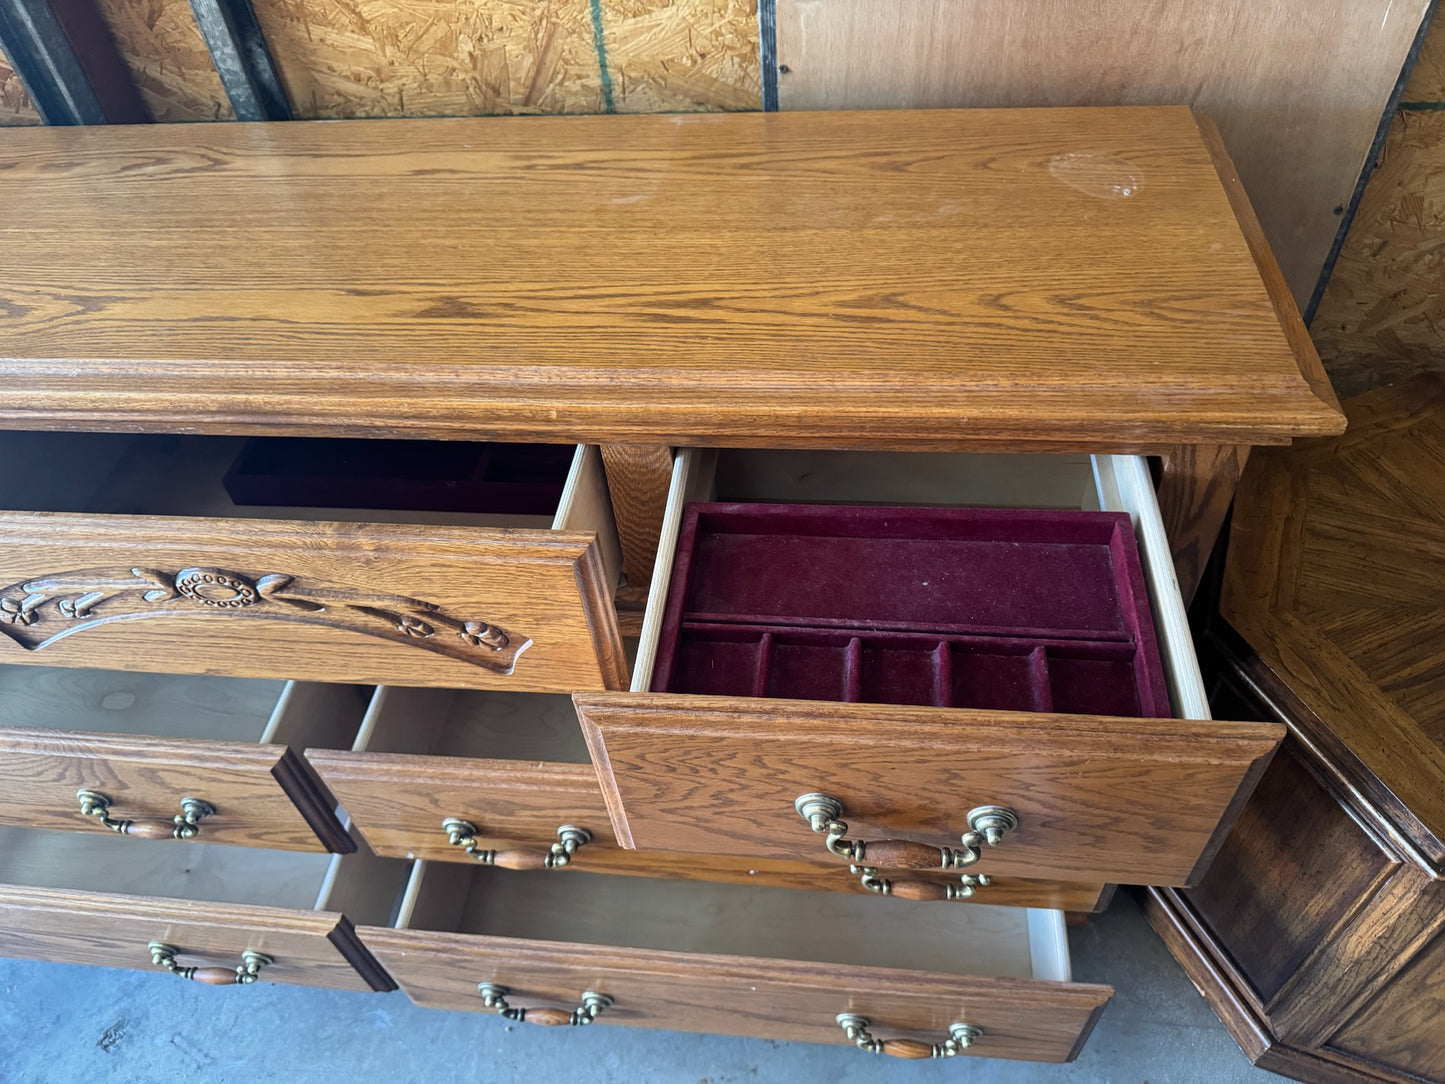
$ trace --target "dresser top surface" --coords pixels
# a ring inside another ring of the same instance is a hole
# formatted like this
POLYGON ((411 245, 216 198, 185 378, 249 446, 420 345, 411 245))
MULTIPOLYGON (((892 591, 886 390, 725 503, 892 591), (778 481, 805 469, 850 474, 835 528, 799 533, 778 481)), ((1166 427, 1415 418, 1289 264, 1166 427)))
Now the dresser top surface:
POLYGON ((915 448, 1027 442, 1145 448, 1177 442, 1271 443, 1340 429, 1332 397, 1302 375, 1297 314, 1276 309, 1195 118, 1184 108, 1144 108, 505 118, 8 129, 0 143, 0 426, 505 436, 509 438, 915 448))
POLYGON ((1318 729, 1343 768, 1428 852, 1445 855, 1445 374, 1433 374, 1349 400, 1344 406, 1351 427, 1344 436, 1254 454, 1238 488, 1220 611, 1315 718, 1303 724, 1318 729))

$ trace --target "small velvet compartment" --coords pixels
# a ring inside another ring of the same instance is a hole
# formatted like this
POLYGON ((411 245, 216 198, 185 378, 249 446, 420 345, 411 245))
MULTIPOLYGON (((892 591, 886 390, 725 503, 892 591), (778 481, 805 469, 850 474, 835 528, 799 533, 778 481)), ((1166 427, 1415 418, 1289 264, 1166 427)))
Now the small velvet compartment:
POLYGON ((721 504, 693 504, 685 512, 652 685, 652 691, 1137 716, 1169 716, 1167 692, 1132 528, 1127 514, 1059 511, 721 504))

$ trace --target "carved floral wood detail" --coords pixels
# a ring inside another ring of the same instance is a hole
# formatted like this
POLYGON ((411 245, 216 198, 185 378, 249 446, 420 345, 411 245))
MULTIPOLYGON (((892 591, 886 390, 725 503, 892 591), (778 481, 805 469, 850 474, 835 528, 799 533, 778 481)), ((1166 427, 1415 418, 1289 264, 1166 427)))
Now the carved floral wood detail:
POLYGON ((213 567, 189 567, 174 573, 139 567, 127 569, 84 569, 41 576, 0 588, 0 631, 30 652, 77 632, 115 621, 209 612, 234 618, 257 617, 337 628, 403 643, 481 666, 503 674, 512 674, 519 656, 533 642, 486 620, 459 618, 445 612, 438 604, 398 595, 382 594, 349 587, 299 582, 290 575, 271 573, 257 577, 213 567))

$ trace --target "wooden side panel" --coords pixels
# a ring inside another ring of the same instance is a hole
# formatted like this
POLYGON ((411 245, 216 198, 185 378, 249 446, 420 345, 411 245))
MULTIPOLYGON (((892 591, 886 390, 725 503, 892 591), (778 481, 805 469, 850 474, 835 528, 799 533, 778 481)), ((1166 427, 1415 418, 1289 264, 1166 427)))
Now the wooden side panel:
POLYGON ((620 842, 641 849, 806 858, 825 852, 823 842, 794 811, 794 799, 807 792, 824 792, 841 800, 854 840, 906 838, 937 846, 957 846, 969 808, 994 803, 1014 809, 1022 825, 996 848, 987 848, 977 870, 1047 878, 1147 884, 1184 884, 1215 834, 1241 785, 1270 754, 1286 731, 1277 724, 1148 720, 694 696, 578 693, 574 698, 620 842))
MULTIPOLYGON (((626 875, 767 884, 795 888, 859 892, 864 890, 842 860, 827 856, 809 859, 769 859, 629 850, 618 847, 594 771, 589 766, 316 750, 306 750, 306 756, 339 799, 370 846, 382 856, 471 864, 474 860, 449 842, 440 825, 445 817, 465 817, 479 828, 477 837, 486 847, 520 846, 545 851, 556 838, 555 828, 572 823, 591 831, 594 839, 575 854, 568 869, 626 875)), ((1070 883, 1003 877, 978 892, 975 902, 1081 911, 1097 910, 1104 895, 1104 884, 1070 883)), ((919 874, 924 879, 941 882, 957 879, 943 874, 919 874)))
POLYGON ((1445 1017, 1445 935, 1440 935, 1399 974, 1394 978, 1386 989, 1329 1041, 1330 1048, 1427 1080, 1445 1079, 1445 1044, 1442 1040, 1441 1025, 1445 1017))
POLYGON ((0 661, 117 669, 306 678, 323 681, 512 688, 546 692, 626 685, 626 665, 594 536, 562 532, 271 521, 11 513, 0 518, 0 608, 11 621, 0 626, 0 661))
MULTIPOLYGON (((333 846, 346 838, 332 811, 305 787, 299 786, 291 751, 285 745, 261 745, 216 741, 198 742, 0 727, 0 824, 109 833, 101 823, 81 813, 75 793, 82 788, 97 791, 112 800, 111 818, 170 823, 184 797, 200 798, 214 805, 216 813, 201 822, 198 841, 287 850, 323 851, 329 848, 311 824, 320 819, 319 829, 333 846)), ((187 847, 187 841, 172 841, 175 847, 187 847)))
POLYGON ((901 1035, 939 1043, 954 1020, 981 1026, 985 1036, 967 1053, 981 1056, 1058 1062, 1069 1060, 1112 993, 1110 987, 973 977, 841 965, 796 963, 776 960, 362 927, 359 936, 418 1005, 485 1012, 475 986, 485 980, 511 987, 517 1005, 573 1006, 582 991, 593 988, 616 999, 598 1022, 825 1043, 847 1043, 834 1018, 842 1011, 867 1016, 880 1038, 901 1035))
POLYGON ((1197 887, 1182 894, 1221 944, 1225 944, 1262 1005, 1268 1004, 1318 946, 1378 888, 1396 866, 1306 767, 1297 748, 1288 743, 1270 766, 1217 859, 1197 887))
POLYGON ((209 121, 234 119, 233 112, 187 0, 95 0, 130 70, 134 82, 155 121, 209 121))
POLYGON ((576 0, 468 0, 377 5, 358 0, 256 0, 254 6, 298 118, 678 111, 761 108, 756 10, 747 0, 651 0, 647 3, 576 0))
POLYGON ((3 53, 0 51, 0 126, 18 126, 39 125, 43 122, 15 72, 9 65, 3 53))
POLYGON ((1122 0, 1116 3, 1059 5, 1048 0, 917 0, 901 5, 883 0, 777 0, 779 96, 783 109, 1187 103, 1217 121, 1300 307, 1310 298, 1341 220, 1336 209, 1347 205, 1391 91, 1428 5, 1425 0, 1258 0, 1252 3, 1200 4, 1184 0, 1122 0))
POLYGON ((355 990, 372 989, 332 941, 349 934, 349 927, 338 914, 276 908, 6 886, 0 886, 0 955, 43 960, 142 970, 154 970, 147 945, 158 940, 180 949, 178 961, 182 966, 235 966, 248 948, 269 955, 276 961, 262 971, 262 981, 355 990))

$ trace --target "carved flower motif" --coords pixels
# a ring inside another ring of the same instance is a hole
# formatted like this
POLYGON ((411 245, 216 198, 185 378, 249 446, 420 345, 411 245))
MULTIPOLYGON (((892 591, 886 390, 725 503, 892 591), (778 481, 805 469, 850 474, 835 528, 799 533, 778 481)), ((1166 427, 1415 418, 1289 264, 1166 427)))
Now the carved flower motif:
POLYGON ((472 647, 485 646, 494 650, 500 650, 508 645, 509 639, 503 631, 491 625, 476 621, 467 621, 457 636, 472 647))
POLYGON ((421 638, 427 638, 433 636, 435 631, 431 625, 413 616, 408 615, 399 617, 397 627, 398 631, 410 636, 421 638))
POLYGON ((32 609, 28 610, 22 607, 21 603, 9 598, 2 598, 0 602, 0 618, 8 623, 29 626, 34 625, 40 616, 32 609))

